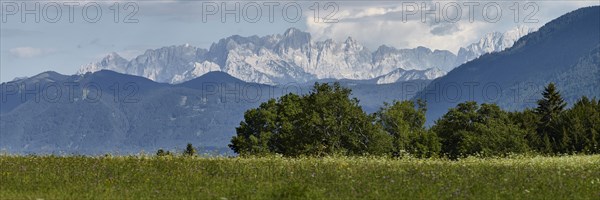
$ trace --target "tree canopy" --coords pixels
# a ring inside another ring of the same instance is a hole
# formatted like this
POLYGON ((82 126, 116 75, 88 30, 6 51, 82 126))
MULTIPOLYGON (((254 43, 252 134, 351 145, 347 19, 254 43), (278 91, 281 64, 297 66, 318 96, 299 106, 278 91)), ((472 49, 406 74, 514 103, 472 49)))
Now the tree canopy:
POLYGON ((338 82, 332 85, 316 83, 310 93, 302 96, 291 93, 283 96, 277 100, 272 99, 262 104, 258 108, 247 111, 244 116, 244 120, 236 130, 237 135, 233 137, 230 146, 235 152, 244 155, 276 153, 288 156, 307 155, 314 155, 319 156, 337 154, 347 155, 380 154, 387 153, 391 145, 389 137, 379 126, 373 123, 374 116, 366 114, 358 104, 358 99, 350 97, 352 90, 342 87, 338 82))
POLYGON ((483 104, 479 105, 475 102, 466 102, 458 104, 456 108, 451 108, 448 113, 436 122, 432 129, 441 139, 443 152, 452 158, 474 155, 492 156, 503 155, 510 153, 520 153, 525 152, 528 148, 525 138, 526 133, 516 125, 512 123, 507 113, 494 104, 483 104))
POLYGON ((511 112, 503 110, 495 104, 479 104, 475 102, 463 102, 452 108, 428 129, 424 126, 425 122, 426 103, 421 101, 396 101, 385 103, 376 113, 368 114, 363 111, 357 99, 351 97, 352 91, 338 84, 316 83, 307 95, 288 94, 263 103, 258 107, 245 112, 244 119, 236 129, 236 135, 231 140, 230 149, 241 155, 281 154, 285 156, 294 156, 309 155, 314 156, 337 155, 380 155, 426 157, 445 156, 451 158, 471 156, 503 156, 530 152, 544 154, 583 153, 600 153, 600 101, 583 97, 568 109, 555 85, 550 83, 542 94, 543 98, 539 100, 537 108, 511 112))

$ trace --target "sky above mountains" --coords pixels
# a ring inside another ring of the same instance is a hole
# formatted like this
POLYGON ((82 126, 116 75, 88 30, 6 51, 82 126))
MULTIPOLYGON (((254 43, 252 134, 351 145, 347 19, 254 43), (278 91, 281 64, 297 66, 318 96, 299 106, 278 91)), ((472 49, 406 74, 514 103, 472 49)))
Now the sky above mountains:
POLYGON ((81 65, 96 61, 111 52, 116 52, 128 59, 149 49, 172 45, 189 44, 206 49, 214 42, 231 35, 267 35, 282 32, 292 26, 308 32, 319 41, 330 38, 343 42, 349 35, 372 50, 383 44, 397 48, 412 48, 420 46, 457 52, 459 48, 474 42, 486 33, 496 31, 503 32, 519 25, 538 27, 559 16, 581 7, 600 4, 597 0, 585 1, 532 1, 528 3, 519 1, 390 1, 376 2, 342 1, 329 3, 313 1, 263 2, 233 1, 218 2, 204 1, 151 1, 141 2, 113 1, 92 1, 78 2, 64 1, 2 2, 0 13, 2 17, 0 24, 0 82, 10 81, 16 77, 29 76, 50 70, 66 74, 74 74, 81 65))

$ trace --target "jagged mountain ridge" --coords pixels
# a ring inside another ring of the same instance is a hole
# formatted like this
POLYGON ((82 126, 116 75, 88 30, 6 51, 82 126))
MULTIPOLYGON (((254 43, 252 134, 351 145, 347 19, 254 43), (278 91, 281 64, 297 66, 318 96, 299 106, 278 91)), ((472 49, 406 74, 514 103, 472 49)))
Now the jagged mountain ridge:
POLYGON ((193 79, 211 71, 221 71, 248 82, 260 83, 274 85, 292 82, 308 82, 320 79, 349 79, 358 80, 377 79, 379 83, 384 84, 394 80, 401 81, 420 79, 436 79, 455 67, 467 61, 483 54, 502 50, 512 45, 517 39, 534 30, 522 27, 503 33, 490 33, 478 43, 460 49, 458 56, 449 51, 443 50, 432 50, 423 46, 411 49, 398 49, 383 45, 375 50, 371 51, 349 36, 344 42, 337 42, 330 39, 323 41, 314 41, 309 33, 293 28, 288 29, 284 33, 260 37, 256 36, 244 37, 236 35, 222 39, 215 43, 207 50, 188 45, 172 46, 149 50, 133 59, 129 62, 115 53, 110 54, 99 62, 91 63, 80 68, 79 73, 92 72, 105 69, 127 74, 145 77, 158 82, 173 83, 178 83, 193 79), (399 75, 401 71, 411 71, 410 75, 404 76, 399 75))
POLYGON ((536 28, 527 27, 522 25, 520 25, 515 28, 507 31, 503 33, 497 32, 488 33, 477 42, 469 45, 465 47, 460 48, 457 57, 457 61, 456 66, 463 64, 468 61, 475 59, 482 55, 495 52, 499 52, 508 48, 512 47, 514 43, 524 36, 537 30, 536 28))
POLYGON ((436 78, 441 77, 446 74, 446 73, 437 68, 432 68, 425 70, 406 70, 399 68, 385 75, 379 77, 375 79, 377 84, 386 84, 414 80, 432 80, 436 78))

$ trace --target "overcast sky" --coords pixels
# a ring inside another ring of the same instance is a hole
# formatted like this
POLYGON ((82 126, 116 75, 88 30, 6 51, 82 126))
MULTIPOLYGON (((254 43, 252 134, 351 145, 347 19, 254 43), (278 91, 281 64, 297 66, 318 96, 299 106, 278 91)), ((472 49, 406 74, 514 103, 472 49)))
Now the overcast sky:
POLYGON ((311 33, 315 39, 323 40, 331 38, 341 42, 350 36, 374 51, 381 44, 400 48, 412 48, 420 46, 457 52, 459 48, 476 41, 486 33, 496 31, 503 32, 519 25, 538 27, 568 12, 581 7, 600 4, 599 0, 575 1, 414 1, 338 1, 329 3, 324 1, 251 2, 247 1, 163 1, 159 0, 145 1, 78 1, 2 1, 0 31, 0 82, 10 81, 17 77, 30 76, 50 70, 65 74, 74 74, 81 65, 97 61, 110 52, 116 52, 129 60, 147 50, 164 46, 187 44, 205 48, 222 38, 236 34, 241 36, 280 34, 291 26, 311 33))

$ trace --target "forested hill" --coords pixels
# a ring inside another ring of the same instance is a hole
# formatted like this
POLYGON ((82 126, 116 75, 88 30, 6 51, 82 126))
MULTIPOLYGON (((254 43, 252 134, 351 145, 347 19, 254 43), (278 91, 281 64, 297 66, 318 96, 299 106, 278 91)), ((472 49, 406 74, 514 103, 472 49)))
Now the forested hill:
POLYGON ((502 52, 487 54, 460 66, 450 72, 445 76, 435 80, 424 90, 414 97, 426 99, 428 103, 428 120, 429 124, 460 102, 469 101, 476 101, 482 103, 496 103, 507 110, 521 109, 535 105, 535 100, 540 98, 540 93, 548 82, 554 82, 559 90, 565 91, 564 97, 569 103, 573 103, 576 99, 584 95, 592 97, 600 95, 600 76, 599 72, 600 64, 600 5, 576 10, 566 14, 548 23, 535 32, 528 34, 516 42, 514 46, 502 52))

